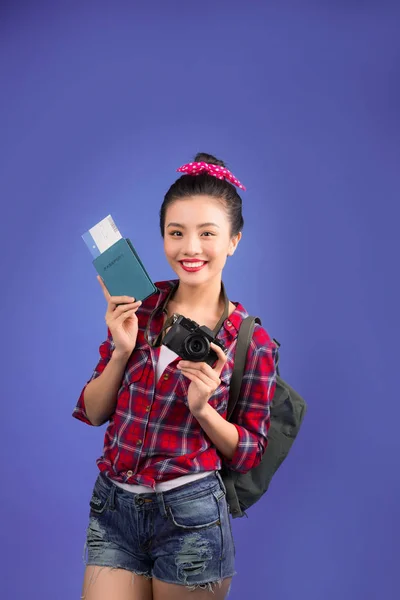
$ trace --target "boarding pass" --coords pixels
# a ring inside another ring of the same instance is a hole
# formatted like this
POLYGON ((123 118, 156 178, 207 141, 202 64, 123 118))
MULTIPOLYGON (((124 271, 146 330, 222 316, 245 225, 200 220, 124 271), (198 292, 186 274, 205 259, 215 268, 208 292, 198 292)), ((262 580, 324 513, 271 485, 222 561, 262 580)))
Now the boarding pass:
POLYGON ((92 254, 93 258, 97 258, 101 254, 122 238, 122 236, 110 214, 108 216, 94 226, 81 236, 92 254))

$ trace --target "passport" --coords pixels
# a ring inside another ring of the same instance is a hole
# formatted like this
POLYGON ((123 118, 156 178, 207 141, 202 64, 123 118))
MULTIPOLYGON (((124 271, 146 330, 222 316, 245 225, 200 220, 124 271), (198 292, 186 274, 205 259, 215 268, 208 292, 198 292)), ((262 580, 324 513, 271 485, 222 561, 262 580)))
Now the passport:
POLYGON ((107 289, 111 296, 120 296, 125 295, 133 297, 137 300, 143 301, 157 291, 134 247, 128 238, 121 238, 107 249, 102 252, 93 260, 93 264, 97 272, 102 278, 107 289))
POLYGON ((123 237, 110 214, 81 236, 93 257, 93 264, 97 272, 101 276, 108 291, 113 296, 120 296, 125 295, 133 297, 137 300, 143 301, 154 293, 158 291, 151 280, 130 239, 123 237))

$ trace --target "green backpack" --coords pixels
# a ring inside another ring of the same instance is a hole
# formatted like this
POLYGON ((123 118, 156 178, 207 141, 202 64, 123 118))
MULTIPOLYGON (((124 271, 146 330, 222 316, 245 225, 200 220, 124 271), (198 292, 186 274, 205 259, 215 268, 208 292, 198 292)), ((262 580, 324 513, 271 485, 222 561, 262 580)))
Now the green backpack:
MULTIPOLYGON (((303 398, 279 376, 279 353, 277 352, 275 361, 277 374, 276 389, 271 405, 270 416, 270 427, 268 433, 268 445, 259 465, 244 474, 233 471, 224 466, 220 472, 227 491, 227 501, 233 519, 245 516, 245 511, 259 500, 266 492, 273 476, 289 452, 303 420, 307 407, 303 398)), ((227 418, 229 422, 239 396, 248 348, 252 337, 255 323, 261 324, 260 319, 250 316, 243 320, 239 331, 233 371, 230 386, 230 393, 228 407, 227 418)), ((280 345, 274 338, 274 342, 279 349, 280 345)))

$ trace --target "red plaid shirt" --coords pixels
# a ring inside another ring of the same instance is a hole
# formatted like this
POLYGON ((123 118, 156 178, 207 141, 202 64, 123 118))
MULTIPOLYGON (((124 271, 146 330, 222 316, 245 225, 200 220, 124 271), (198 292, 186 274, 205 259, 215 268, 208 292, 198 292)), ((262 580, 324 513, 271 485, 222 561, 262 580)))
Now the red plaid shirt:
MULTIPOLYGON (((156 483, 189 474, 220 469, 222 465, 221 456, 190 411, 187 404, 187 393, 190 382, 176 367, 178 358, 168 365, 157 383, 155 376, 155 366, 159 356, 160 347, 152 348, 145 340, 144 333, 150 315, 156 306, 162 306, 174 281, 157 283, 159 292, 144 301, 137 313, 139 324, 139 329, 136 346, 128 361, 118 394, 115 412, 111 417, 105 435, 103 456, 97 460, 98 468, 116 481, 149 486, 154 489, 156 483)), ((231 469, 244 473, 259 464, 267 443, 267 434, 270 422, 270 403, 274 393, 276 380, 275 361, 276 346, 262 327, 256 324, 248 353, 240 397, 231 420, 238 430, 239 442, 235 453, 231 460, 222 458, 231 469)), ((217 336, 227 348, 227 361, 220 376, 221 384, 208 402, 225 418, 229 396, 229 383, 231 378, 239 326, 248 313, 238 302, 235 310, 225 322, 217 336)), ((100 346, 100 359, 88 383, 101 374, 109 361, 114 347, 110 331, 107 338, 100 346)), ((85 411, 84 393, 87 383, 82 391, 73 413, 74 417, 91 425, 85 411)), ((163 317, 161 309, 155 315, 150 326, 149 341, 153 342, 162 328, 163 317)))

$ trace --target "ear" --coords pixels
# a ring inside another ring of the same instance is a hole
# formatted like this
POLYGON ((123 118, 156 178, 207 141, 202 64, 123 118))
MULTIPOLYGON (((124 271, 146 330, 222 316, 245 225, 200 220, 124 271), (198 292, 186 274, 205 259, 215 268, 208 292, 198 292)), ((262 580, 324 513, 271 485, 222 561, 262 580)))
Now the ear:
POLYGON ((242 234, 240 231, 238 234, 231 239, 228 252, 228 256, 232 256, 233 255, 242 236, 242 234))

